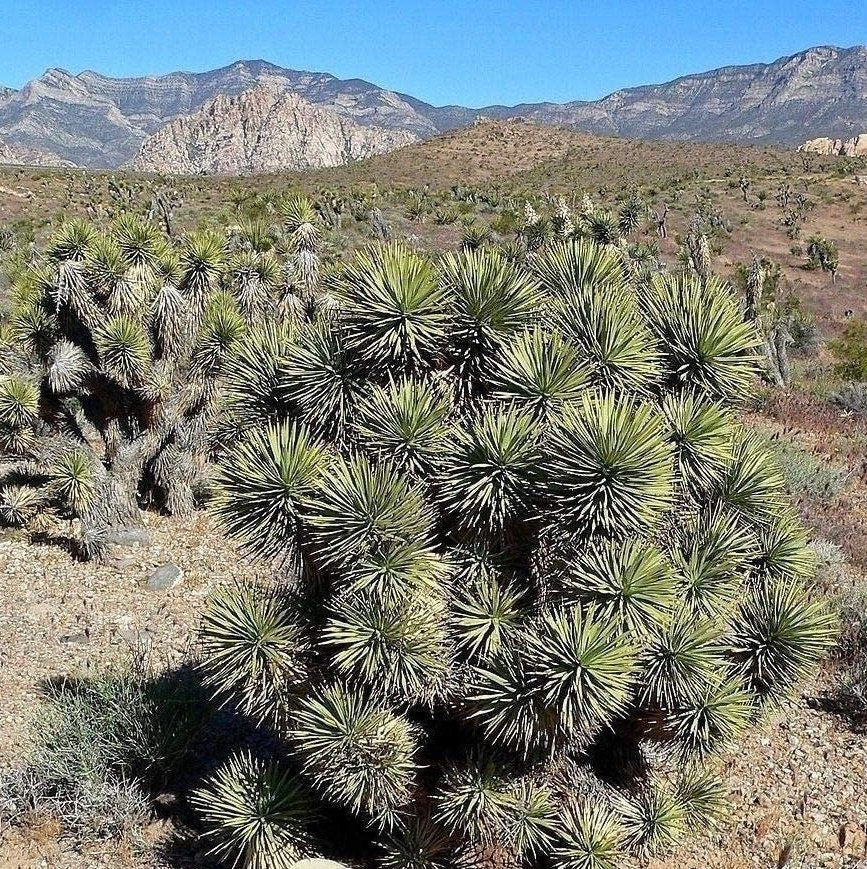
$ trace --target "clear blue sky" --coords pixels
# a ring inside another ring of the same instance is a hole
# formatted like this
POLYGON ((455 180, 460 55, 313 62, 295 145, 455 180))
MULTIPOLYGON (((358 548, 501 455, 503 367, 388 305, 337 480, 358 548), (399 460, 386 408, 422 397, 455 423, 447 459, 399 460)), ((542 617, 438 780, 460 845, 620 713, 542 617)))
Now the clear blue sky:
POLYGON ((596 98, 621 87, 667 80, 679 75, 729 64, 772 60, 818 43, 845 46, 867 42, 867 3, 862 0, 717 0, 661 0, 654 2, 559 0, 428 0, 336 0, 332 2, 269 0, 148 0, 4 0, 0 5, 0 83, 16 87, 54 66, 77 72, 86 69, 122 76, 183 70, 203 71, 241 59, 262 58, 292 68, 330 72, 341 77, 359 77, 437 104, 452 102, 471 106, 549 99, 559 101, 596 98))

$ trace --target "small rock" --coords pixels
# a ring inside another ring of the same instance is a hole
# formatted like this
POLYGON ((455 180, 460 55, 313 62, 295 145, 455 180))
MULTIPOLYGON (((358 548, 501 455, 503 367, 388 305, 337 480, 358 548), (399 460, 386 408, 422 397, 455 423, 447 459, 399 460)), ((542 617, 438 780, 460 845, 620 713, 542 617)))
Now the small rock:
POLYGON ((87 633, 83 632, 60 636, 60 642, 64 644, 77 645, 85 645, 90 642, 90 638, 87 633))
POLYGON ((150 542, 150 534, 143 528, 128 528, 124 529, 116 529, 110 532, 106 538, 106 542, 111 545, 125 546, 134 545, 148 545, 150 542))
POLYGON ((331 860, 314 858, 316 859, 305 859, 297 862, 291 865, 290 869, 349 869, 345 865, 331 860))
POLYGON ((175 564, 167 563, 158 567, 152 572, 148 578, 147 583, 148 588, 152 590, 165 590, 173 588, 183 580, 183 570, 175 564))

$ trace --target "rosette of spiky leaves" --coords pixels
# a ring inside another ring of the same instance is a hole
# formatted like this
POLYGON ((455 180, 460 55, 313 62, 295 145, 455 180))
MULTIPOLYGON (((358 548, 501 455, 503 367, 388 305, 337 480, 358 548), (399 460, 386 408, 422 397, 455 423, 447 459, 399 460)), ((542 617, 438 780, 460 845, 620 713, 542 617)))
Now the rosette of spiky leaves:
POLYGON ((487 741, 495 745, 503 746, 525 757, 550 750, 556 734, 557 712, 544 703, 537 682, 532 679, 522 655, 513 646, 507 646, 489 662, 474 669, 469 695, 471 707, 470 718, 478 723, 487 741))
POLYGON ((15 526, 24 526, 46 502, 44 490, 28 485, 4 485, 0 490, 0 520, 5 524, 15 526))
POLYGON ((591 372, 580 352, 557 332, 551 332, 537 327, 515 337, 501 349, 490 377, 494 397, 529 411, 538 418, 545 419, 565 402, 578 400, 591 382, 591 372))
POLYGON ((358 559, 394 545, 429 541, 432 527, 432 513, 425 503, 419 486, 410 485, 388 462, 374 464, 364 456, 358 456, 348 459, 338 457, 320 478, 305 507, 316 557, 325 566, 349 569, 358 559))
POLYGON ((580 292, 619 286, 625 277, 621 260, 617 255, 589 241, 581 240, 550 245, 532 259, 531 270, 552 295, 563 297, 580 292))
POLYGON ((714 823, 726 813, 728 806, 726 787, 716 773, 699 765, 693 765, 686 768, 677 782, 676 795, 683 806, 686 825, 690 830, 714 823))
POLYGON ((604 621, 613 621, 624 629, 642 636, 667 623, 676 601, 677 583, 673 568, 657 547, 635 540, 605 541, 592 544, 570 561, 566 571, 564 587, 565 596, 575 603, 587 602, 595 604, 600 618, 604 621))
POLYGON ((46 373, 49 389, 56 394, 67 394, 79 387, 92 367, 90 361, 80 346, 66 339, 62 339, 53 346, 49 355, 46 373))
POLYGON ((370 692, 405 702, 413 702, 433 699, 448 669, 451 657, 443 603, 432 594, 384 598, 373 589, 338 598, 322 633, 323 643, 331 651, 331 659, 338 672, 354 685, 363 684, 370 692))
POLYGON ((231 416, 233 424, 243 431, 255 426, 277 421, 291 415, 292 403, 285 397, 282 385, 281 366, 292 342, 290 329, 282 324, 264 323, 247 331, 234 346, 232 351, 222 363, 220 380, 225 407, 231 416))
POLYGON ((476 251, 481 249, 492 241, 493 237, 493 233, 490 225, 482 222, 474 222, 465 226, 462 235, 461 245, 463 250, 468 251, 476 251))
POLYGON ((295 422, 272 423, 265 429, 254 429, 225 454, 215 480, 216 491, 212 508, 218 519, 231 534, 241 539, 250 550, 261 556, 274 557, 297 554, 299 541, 301 511, 305 499, 311 495, 326 469, 329 460, 325 449, 313 439, 305 427, 295 422))
POLYGON ((670 386, 676 389, 696 389, 713 399, 721 398, 735 402, 749 394, 757 363, 758 336, 753 322, 744 322, 741 311, 730 289, 714 276, 705 281, 693 274, 655 275, 642 300, 651 329, 657 337, 663 357, 663 366, 670 386))
POLYGON ((490 754, 470 756, 461 763, 447 767, 433 796, 433 818, 459 840, 475 845, 490 844, 501 841, 505 833, 508 800, 507 783, 503 774, 503 759, 490 754))
POLYGON ((228 277, 232 292, 246 321, 250 323, 262 316, 267 310, 272 301, 281 276, 280 263, 272 253, 261 253, 254 250, 243 250, 236 254, 231 264, 228 277))
POLYGON ((621 203, 618 209, 618 227, 621 235, 624 237, 628 236, 638 229, 645 213, 645 206, 640 197, 635 191, 629 197, 621 203))
POLYGON ((86 260, 87 275, 97 295, 111 315, 138 318, 146 304, 149 284, 131 272, 130 265, 125 259, 119 245, 112 235, 97 234, 90 246, 86 260))
POLYGON ((809 545, 806 530, 797 517, 791 511, 783 511, 769 523, 760 526, 756 535, 757 543, 754 566, 761 581, 774 581, 811 578, 815 574, 816 562, 815 554, 809 545))
POLYGON ((751 692, 763 700, 774 702, 784 699, 794 684, 808 675, 829 648, 834 636, 834 619, 821 600, 809 600, 799 585, 792 581, 770 581, 754 587, 733 618, 729 640, 731 654, 745 683, 751 692))
POLYGON ((766 523, 778 515, 785 507, 785 482, 775 455, 767 443, 754 433, 738 432, 734 439, 731 458, 727 464, 722 477, 712 494, 719 503, 746 519, 760 523, 766 523))
POLYGON ((707 493, 720 482, 731 459, 734 433, 733 423, 729 414, 719 402, 713 402, 693 393, 682 393, 678 395, 669 395, 664 398, 662 407, 676 451, 678 474, 688 493, 695 496, 707 493))
POLYGON ((205 311, 209 296, 218 289, 225 258, 226 246, 226 237, 213 229, 205 228, 192 233, 185 238, 181 250, 180 261, 182 277, 179 289, 188 306, 193 328, 197 327, 205 311))
POLYGON ((430 260, 400 244, 391 244, 382 248, 372 248, 360 251, 335 279, 334 288, 341 306, 341 318, 345 328, 345 341, 347 349, 369 375, 375 377, 427 371, 441 354, 447 320, 447 294, 439 284, 434 266, 430 260))
POLYGON ((601 246, 616 245, 621 236, 620 222, 617 215, 607 210, 599 209, 582 216, 582 229, 592 241, 601 246))
POLYGON ((673 473, 672 448, 666 436, 663 420, 650 403, 620 399, 611 394, 592 393, 583 395, 579 405, 566 405, 545 440, 545 466, 548 492, 553 514, 566 533, 579 537, 600 533, 605 535, 624 536, 652 527, 671 502, 673 495, 673 473))
POLYGON ((570 739, 587 739, 625 711, 628 704, 636 663, 636 652, 629 637, 620 631, 616 622, 608 621, 592 607, 584 611, 579 605, 547 614, 525 633, 524 643, 527 669, 532 683, 536 685, 545 704, 556 713, 560 735, 570 739))
POLYGON ((437 488, 437 500, 443 510, 451 516, 457 527, 474 535, 496 539, 511 539, 520 531, 526 531, 526 522, 534 515, 541 482, 541 456, 538 427, 531 415, 514 408, 499 409, 492 407, 484 410, 465 426, 456 426, 451 434, 451 450, 437 488))
POLYGON ((92 243, 97 236, 97 232, 92 224, 82 218, 74 218, 63 223, 51 240, 46 250, 46 255, 49 261, 56 263, 67 261, 83 261, 86 257, 92 243))
POLYGON ((375 386, 359 403, 356 410, 356 430, 362 447, 373 456, 387 458, 401 471, 425 480, 440 466, 448 448, 448 429, 445 423, 451 412, 450 402, 435 392, 431 382, 405 378, 390 383, 386 386, 375 386))
POLYGON ((673 731, 685 757, 696 756, 702 758, 725 747, 741 734, 750 721, 754 708, 750 697, 735 679, 716 677, 709 681, 694 697, 682 705, 672 717, 673 731))
POLYGON ((305 251, 315 252, 321 238, 319 215, 312 201, 306 196, 302 194, 295 194, 288 197, 280 203, 279 209, 285 228, 290 249, 294 253, 305 251))
POLYGON ((450 297, 450 321, 448 327, 448 351, 464 396, 472 395, 482 389, 492 361, 503 340, 528 325, 537 313, 539 302, 539 287, 534 278, 493 249, 485 249, 445 255, 440 264, 441 280, 450 297))
POLYGON ((451 847, 453 843, 451 837, 437 824, 427 817, 413 817, 405 821, 399 820, 396 827, 380 841, 381 856, 378 863, 384 869, 452 869, 454 862, 451 847))
POLYGON ((307 671, 305 660, 308 645, 289 600, 276 592, 249 585, 236 584, 220 587, 208 600, 203 617, 200 632, 202 644, 205 681, 223 702, 232 702, 244 712, 261 720, 281 720, 289 691, 305 684, 307 671))
POLYGON ((102 477, 102 465, 97 463, 93 454, 80 448, 63 451, 49 466, 49 478, 52 492, 69 508, 74 515, 81 515, 91 504, 95 496, 102 477))
POLYGON ((133 388, 143 381, 152 362, 150 341, 142 326, 138 321, 126 316, 117 316, 110 320, 96 332, 95 341, 104 373, 124 387, 133 388))
POLYGON ((558 811, 551 789, 544 783, 528 778, 523 778, 513 785, 508 792, 505 807, 505 841, 509 850, 519 859, 534 859, 549 852, 555 839, 556 827, 555 819, 558 811))
POLYGON ((325 438, 339 442, 343 437, 350 413, 361 391, 361 387, 349 362, 340 333, 329 322, 320 322, 303 326, 286 348, 279 366, 280 390, 281 400, 293 403, 310 429, 325 438))
POLYGON ((623 862, 625 851, 625 832, 618 816, 602 803, 597 801, 584 800, 575 806, 568 807, 560 819, 558 842, 552 853, 552 865, 557 869, 619 869, 623 862))
POLYGON ((0 445, 14 454, 23 452, 32 441, 32 427, 39 415, 39 391, 36 385, 26 378, 15 376, 0 377, 0 445))
POLYGON ((391 827, 399 811, 410 802, 417 769, 415 758, 417 747, 417 735, 412 725, 404 718, 391 712, 362 690, 348 688, 338 682, 313 689, 299 704, 294 716, 291 737, 298 747, 303 768, 323 797, 357 814, 363 814, 385 827, 391 827))
POLYGON ((13 337, 23 349, 41 359, 47 358, 57 338, 57 326, 55 318, 37 301, 32 300, 15 309, 11 319, 11 325, 13 337))
POLYGON ((441 594, 449 567, 424 540, 405 542, 399 540, 376 548, 366 555, 360 557, 341 574, 340 588, 351 594, 373 593, 385 605, 412 600, 413 596, 427 597, 431 595, 435 598, 441 594))
POLYGON ((256 758, 248 750, 233 755, 217 769, 204 786, 193 793, 191 801, 201 814, 205 825, 205 838, 213 843, 209 853, 246 869, 288 869, 301 859, 313 855, 313 843, 307 828, 314 817, 311 801, 302 784, 297 778, 274 762, 256 758))
POLYGON ((166 239, 155 225, 130 212, 125 212, 116 219, 112 226, 112 233, 124 260, 131 271, 133 280, 148 281, 152 279, 166 251, 166 239))
POLYGON ((668 852, 680 842, 685 833, 686 811, 679 797, 658 781, 651 781, 638 792, 618 799, 616 803, 621 824, 625 834, 624 841, 629 848, 638 850, 646 854, 658 854, 668 852))
POLYGON ((709 619, 698 619, 685 612, 656 630, 647 638, 640 656, 641 667, 638 682, 644 702, 658 705, 665 709, 672 710, 699 697, 725 665, 720 627, 709 619))
POLYGON ((515 640, 521 625, 528 616, 527 595, 517 580, 509 581, 494 571, 485 571, 468 582, 457 582, 455 598, 452 604, 452 624, 456 634, 458 649, 471 660, 488 661, 506 645, 515 640))
POLYGON ((149 311, 149 318, 159 356, 170 358, 176 356, 180 351, 186 339, 192 336, 194 329, 187 299, 179 290, 182 274, 179 260, 173 250, 166 250, 155 268, 154 284, 155 288, 149 311))
POLYGON ((735 598, 750 567, 750 560, 756 555, 756 536, 742 524, 736 515, 717 508, 685 520, 674 536, 670 553, 679 575, 679 598, 686 609, 696 615, 710 617, 727 612, 735 598))
POLYGON ((246 331, 246 323, 233 297, 225 293, 216 293, 209 300, 201 328, 194 347, 190 368, 190 373, 194 376, 204 378, 213 378, 217 376, 222 362, 246 331))
POLYGON ((603 388, 621 391, 644 392, 659 379, 659 357, 654 340, 639 312, 631 293, 622 282, 595 286, 577 286, 561 294, 555 302, 553 319, 555 327, 578 349, 581 358, 589 369, 592 382, 603 388))

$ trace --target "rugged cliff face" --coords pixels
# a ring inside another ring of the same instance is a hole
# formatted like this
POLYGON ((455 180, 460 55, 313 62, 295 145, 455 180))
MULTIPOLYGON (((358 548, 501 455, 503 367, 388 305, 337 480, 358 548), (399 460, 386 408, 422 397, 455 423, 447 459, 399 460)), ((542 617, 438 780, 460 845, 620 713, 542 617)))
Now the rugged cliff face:
POLYGON ((847 140, 833 139, 826 137, 821 137, 809 140, 799 147, 798 150, 822 155, 856 157, 867 154, 867 133, 863 133, 847 140))
POLYGON ((230 174, 318 168, 345 164, 416 141, 419 137, 408 131, 361 125, 334 110, 314 105, 297 95, 269 87, 259 87, 235 96, 220 95, 191 115, 174 120, 146 140, 129 167, 141 171, 182 174, 230 174))
POLYGON ((241 61, 215 71, 124 79, 110 78, 88 70, 76 75, 54 68, 14 93, 0 88, 0 138, 19 146, 50 152, 80 165, 105 168, 119 166, 135 157, 143 141, 172 120, 195 113, 219 95, 235 96, 260 86, 296 94, 314 105, 323 106, 360 125, 405 132, 421 138, 471 123, 478 115, 494 118, 525 117, 540 123, 562 125, 592 133, 656 139, 799 145, 806 138, 829 136, 845 140, 867 129, 867 46, 844 49, 818 46, 768 64, 736 66, 685 76, 668 83, 625 89, 594 102, 540 103, 515 106, 490 106, 480 109, 457 106, 437 107, 358 79, 341 80, 327 74, 288 70, 263 61, 241 61))

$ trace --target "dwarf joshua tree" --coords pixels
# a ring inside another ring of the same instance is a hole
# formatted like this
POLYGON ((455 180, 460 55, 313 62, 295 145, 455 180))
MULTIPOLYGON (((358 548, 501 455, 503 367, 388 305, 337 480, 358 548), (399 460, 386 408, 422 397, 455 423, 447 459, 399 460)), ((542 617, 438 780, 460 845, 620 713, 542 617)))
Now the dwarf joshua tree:
POLYGON ((438 867, 472 864, 602 868, 618 865, 624 850, 664 849, 721 807, 720 786, 703 762, 749 725, 764 705, 780 699, 820 656, 829 639, 829 619, 801 590, 812 565, 804 533, 785 505, 781 475, 763 445, 737 422, 732 409, 749 393, 759 342, 727 285, 688 274, 659 275, 640 284, 615 252, 581 241, 550 244, 519 266, 489 247, 449 254, 437 262, 397 245, 364 252, 330 280, 338 311, 298 328, 269 328, 246 337, 227 377, 230 410, 243 434, 222 456, 214 510, 231 534, 277 566, 272 587, 227 587, 217 593, 203 619, 206 675, 218 694, 281 734, 286 754, 261 761, 240 754, 201 789, 198 799, 216 850, 253 867, 281 867, 329 843, 305 834, 309 812, 342 823, 340 841, 376 840, 379 866, 438 867))
POLYGON ((215 411, 215 383, 226 355, 245 330, 267 307, 264 302, 280 274, 263 255, 247 251, 229 258, 224 235, 208 229, 193 233, 173 245, 151 222, 126 214, 103 232, 80 220, 64 224, 42 255, 17 274, 7 339, 0 351, 0 459, 0 516, 5 522, 22 523, 46 506, 80 520, 84 554, 98 553, 110 529, 132 522, 141 500, 179 514, 190 511, 207 456, 208 428, 215 411))

